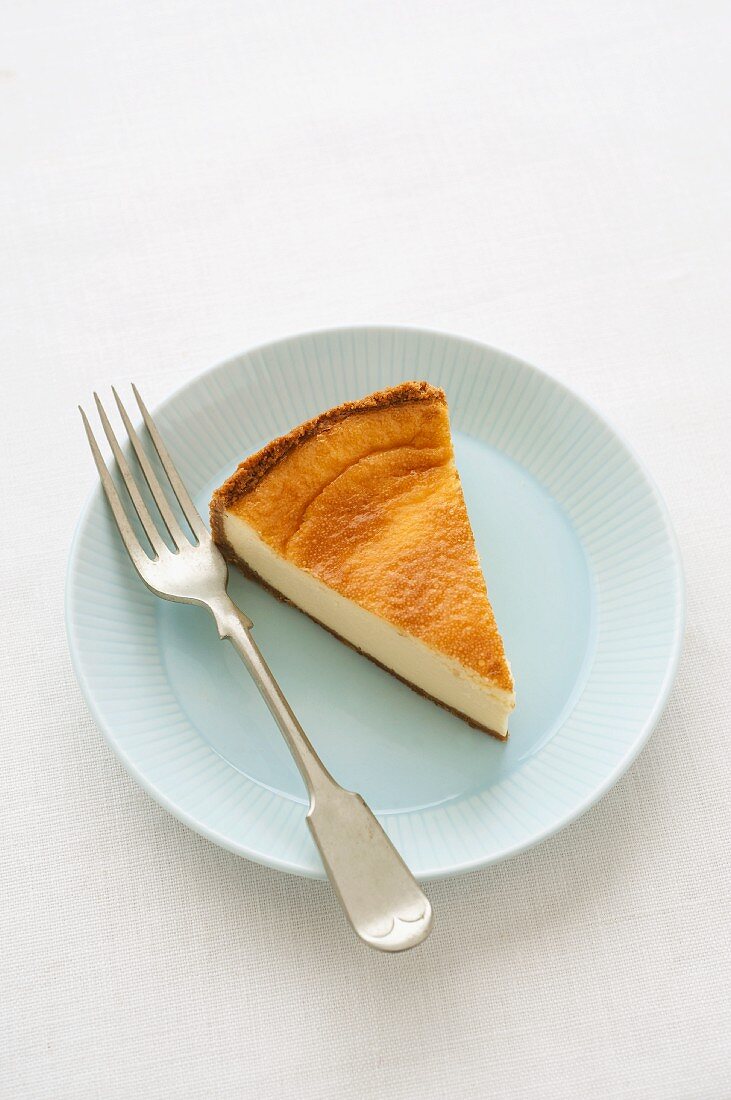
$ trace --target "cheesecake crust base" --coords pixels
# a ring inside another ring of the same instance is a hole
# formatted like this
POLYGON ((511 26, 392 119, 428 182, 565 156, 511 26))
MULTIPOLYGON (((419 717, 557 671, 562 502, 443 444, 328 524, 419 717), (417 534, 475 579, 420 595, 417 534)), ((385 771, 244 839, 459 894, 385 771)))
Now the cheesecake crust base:
POLYGON ((477 722, 457 709, 449 706, 436 697, 430 695, 380 662, 374 657, 359 648, 313 616, 304 611, 266 581, 236 554, 227 539, 216 540, 225 557, 245 575, 265 589, 282 602, 294 607, 347 646, 368 659, 374 664, 407 686, 416 693, 441 707, 472 727, 488 734, 503 743, 508 740, 509 732, 504 735, 477 722))

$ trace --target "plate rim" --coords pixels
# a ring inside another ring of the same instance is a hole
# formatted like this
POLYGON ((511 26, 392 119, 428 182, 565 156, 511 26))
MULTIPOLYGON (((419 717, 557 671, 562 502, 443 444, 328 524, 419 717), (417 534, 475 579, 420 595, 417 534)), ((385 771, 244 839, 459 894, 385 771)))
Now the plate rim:
MULTIPOLYGON (((686 589, 681 552, 669 510, 650 470, 623 434, 593 402, 547 371, 511 353, 480 340, 455 332, 419 325, 374 322, 334 325, 291 333, 246 348, 203 369, 176 388, 153 408, 153 415, 157 416, 209 376, 233 367, 243 359, 267 352, 273 348, 307 339, 324 338, 350 333, 408 334, 454 340, 477 351, 495 356, 550 383, 581 406, 612 434, 634 463, 649 489, 660 514, 672 559, 675 581, 675 628, 665 672, 651 711, 623 756, 603 780, 572 808, 526 838, 485 856, 463 861, 451 867, 420 871, 417 876, 420 881, 434 881, 470 873, 501 862, 528 850, 561 831, 599 802, 629 769, 649 740, 666 706, 675 681, 683 649, 686 621, 686 589)), ((68 552, 64 589, 64 618, 68 648, 74 673, 91 716, 106 741, 132 778, 160 805, 189 828, 221 847, 260 865, 302 877, 321 880, 326 878, 324 870, 296 863, 232 841, 175 803, 147 777, 123 749, 100 710, 82 664, 79 642, 75 634, 73 578, 82 533, 91 511, 102 494, 101 484, 96 482, 87 494, 74 529, 68 552)))

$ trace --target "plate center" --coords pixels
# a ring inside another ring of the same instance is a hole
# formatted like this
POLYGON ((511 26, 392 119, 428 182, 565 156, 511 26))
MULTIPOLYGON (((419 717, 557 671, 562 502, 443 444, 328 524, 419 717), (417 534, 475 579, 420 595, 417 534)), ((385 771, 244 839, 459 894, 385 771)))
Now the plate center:
MULTIPOLYGON (((293 708, 331 772, 343 785, 359 790, 377 812, 404 812, 432 806, 486 787, 513 770, 557 731, 585 683, 594 646, 593 586, 581 544, 566 516, 543 486, 528 471, 482 441, 455 433, 455 450, 470 517, 495 613, 515 676, 518 702, 507 744, 501 744, 425 700, 311 622, 232 570, 229 593, 255 622, 255 636, 293 708)), ((160 601, 157 610, 160 642, 171 687, 193 725, 220 755, 252 780, 287 797, 304 801, 304 789, 296 767, 253 684, 230 645, 219 643, 212 619, 202 610, 160 601)), ((241 456, 235 456, 211 483, 211 490, 225 478, 241 456)), ((209 491, 196 501, 206 515, 209 491)))

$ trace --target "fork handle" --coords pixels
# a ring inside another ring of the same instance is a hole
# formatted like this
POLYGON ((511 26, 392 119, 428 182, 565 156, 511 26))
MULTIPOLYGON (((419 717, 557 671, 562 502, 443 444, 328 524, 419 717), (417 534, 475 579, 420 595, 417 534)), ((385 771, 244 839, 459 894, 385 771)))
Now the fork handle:
POLYGON ((417 945, 430 933, 432 921, 431 905, 373 813, 360 795, 342 788, 327 771, 289 705, 251 634, 252 623, 227 596, 210 606, 222 638, 228 638, 241 657, 285 738, 305 782, 310 800, 307 822, 332 885, 355 932, 369 945, 383 951, 400 951, 417 945))

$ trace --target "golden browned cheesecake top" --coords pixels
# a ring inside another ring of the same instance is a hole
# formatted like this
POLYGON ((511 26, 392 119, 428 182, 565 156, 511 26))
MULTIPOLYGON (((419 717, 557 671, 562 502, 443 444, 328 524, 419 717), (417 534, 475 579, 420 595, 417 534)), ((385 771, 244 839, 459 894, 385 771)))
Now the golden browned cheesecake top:
POLYGON ((330 587, 511 693, 513 684, 481 570, 454 460, 445 393, 425 382, 409 382, 336 407, 293 429, 244 461, 210 501, 213 538, 228 551, 222 519, 226 510, 244 519, 269 546, 298 567, 309 571, 330 587))

